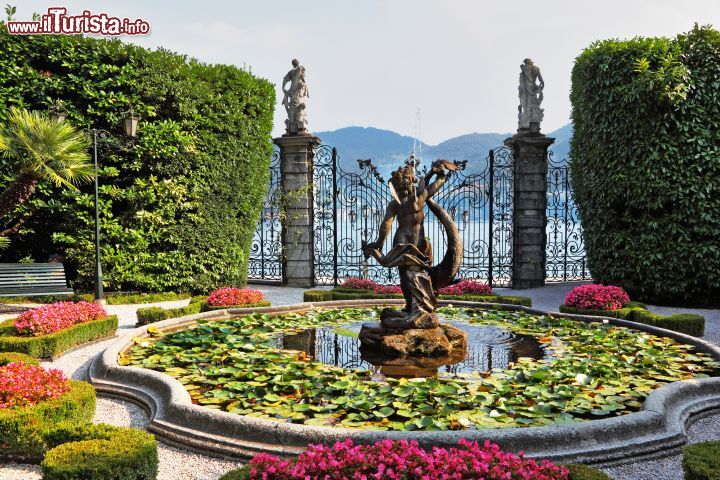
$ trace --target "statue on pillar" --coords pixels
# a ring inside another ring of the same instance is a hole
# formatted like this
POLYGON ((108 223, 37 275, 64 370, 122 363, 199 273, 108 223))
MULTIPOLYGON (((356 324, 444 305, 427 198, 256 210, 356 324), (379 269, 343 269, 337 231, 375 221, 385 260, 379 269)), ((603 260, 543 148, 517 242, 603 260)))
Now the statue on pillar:
POLYGON ((297 59, 293 59, 292 64, 293 68, 287 73, 283 79, 282 88, 284 94, 282 103, 286 110, 288 117, 286 121, 286 134, 287 136, 308 134, 307 129, 306 109, 305 101, 309 96, 308 88, 305 79, 305 68, 301 65, 297 59), (289 82, 289 87, 285 87, 289 82))
POLYGON ((526 58, 520 66, 521 70, 519 77, 519 97, 520 103, 518 107, 518 129, 535 133, 540 132, 540 125, 544 115, 543 110, 540 106, 543 100, 544 81, 540 71, 539 67, 535 65, 531 59, 526 58))

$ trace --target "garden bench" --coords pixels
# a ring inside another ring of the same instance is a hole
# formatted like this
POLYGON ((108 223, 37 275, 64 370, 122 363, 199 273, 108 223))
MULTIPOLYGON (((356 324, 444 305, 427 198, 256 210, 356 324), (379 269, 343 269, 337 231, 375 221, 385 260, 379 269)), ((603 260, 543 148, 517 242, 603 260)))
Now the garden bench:
POLYGON ((29 296, 56 295, 65 295, 74 293, 72 289, 67 287, 64 266, 60 263, 8 263, 0 265, 0 297, 29 296))

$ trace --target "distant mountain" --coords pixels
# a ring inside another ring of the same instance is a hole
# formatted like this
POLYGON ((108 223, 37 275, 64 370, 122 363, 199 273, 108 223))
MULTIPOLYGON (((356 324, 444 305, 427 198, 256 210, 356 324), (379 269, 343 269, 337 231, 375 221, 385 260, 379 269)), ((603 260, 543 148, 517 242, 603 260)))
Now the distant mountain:
MULTIPOLYGON (((323 143, 337 148, 341 167, 346 171, 357 171, 357 160, 370 158, 386 178, 390 172, 398 167, 413 151, 413 137, 401 135, 395 132, 369 127, 346 127, 331 131, 317 132, 323 143)), ((513 134, 507 133, 471 133, 446 140, 436 145, 428 145, 415 139, 416 156, 425 164, 437 159, 460 160, 468 160, 467 173, 475 173, 485 168, 485 161, 489 150, 503 145, 504 140, 513 134)), ((557 139, 551 147, 556 161, 568 157, 569 149, 569 141, 572 135, 572 123, 546 135, 557 139)))

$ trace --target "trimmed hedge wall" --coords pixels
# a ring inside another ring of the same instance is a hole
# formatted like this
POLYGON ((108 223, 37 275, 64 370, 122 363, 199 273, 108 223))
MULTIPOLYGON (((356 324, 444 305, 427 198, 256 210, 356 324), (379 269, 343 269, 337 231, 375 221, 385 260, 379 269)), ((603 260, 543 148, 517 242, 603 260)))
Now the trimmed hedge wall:
MULTIPOLYGON (((46 112, 54 100, 64 100, 69 122, 80 127, 95 127, 110 131, 118 140, 108 140, 100 161, 100 215, 105 288, 110 291, 177 292, 205 292, 217 287, 245 283, 249 249, 266 190, 272 149, 271 134, 276 90, 271 83, 235 66, 209 65, 163 49, 153 51, 120 41, 69 35, 10 36, 0 24, 0 123, 4 120, 11 105, 46 112), (141 118, 133 148, 126 148, 121 113, 132 108, 141 118)), ((13 217, 26 216, 27 221, 19 235, 12 236, 12 248, 0 252, 0 262, 16 261, 27 256, 42 262, 55 253, 65 256, 68 276, 76 290, 92 290, 94 263, 92 184, 82 185, 79 192, 60 189, 43 180, 31 200, 15 212, 13 217)), ((0 185, 7 185, 18 174, 10 161, 0 163, 0 185)))
POLYGON ((6 365, 9 363, 23 363, 29 365, 39 366, 40 364, 39 359, 22 353, 12 352, 4 352, 0 354, 0 366, 6 365))
POLYGON ((201 309, 202 312, 219 310, 235 308, 255 308, 266 307, 271 306, 271 301, 264 300, 259 302, 251 304, 241 305, 234 305, 216 306, 210 305, 207 303, 203 303, 201 309))
MULTIPOLYGON (((148 303, 183 300, 191 297, 189 293, 164 292, 158 293, 136 293, 114 292, 105 292, 105 299, 108 305, 123 305, 148 303)), ((81 301, 94 302, 94 294, 86 294, 60 295, 31 297, 0 297, 0 304, 44 303, 44 304, 62 301, 72 301, 76 302, 81 301)))
POLYGON ((136 313, 137 317, 136 325, 141 326, 160 321, 199 313, 207 311, 218 310, 229 308, 242 308, 265 307, 272 305, 268 300, 253 304, 238 306, 213 306, 207 305, 207 296, 198 296, 192 298, 189 304, 184 307, 165 309, 161 307, 150 307, 138 309, 136 313))
POLYGON ((33 406, 8 409, 0 409, 0 458, 4 457, 25 461, 39 461, 46 449, 44 438, 44 432, 54 427, 57 423, 65 421, 80 422, 85 422, 95 415, 96 396, 94 388, 86 382, 70 380, 71 391, 57 398, 41 402, 33 406))
POLYGON ((152 307, 141 308, 136 311, 137 320, 136 325, 140 326, 168 319, 200 313, 203 305, 207 301, 207 296, 196 296, 191 298, 188 306, 168 309, 156 306, 152 307))
POLYGON ((13 327, 14 319, 10 319, 0 323, 0 352, 16 352, 23 353, 36 358, 53 358, 74 347, 96 340, 113 336, 118 328, 118 320, 117 316, 112 315, 105 318, 77 324, 73 326, 48 335, 38 336, 17 336, 13 327))
POLYGON ((685 476, 684 480, 720 480, 720 442, 715 441, 711 442, 705 442, 688 445, 683 448, 683 457, 682 464, 685 476))
MULTIPOLYGON (((373 299, 393 299, 402 298, 401 294, 377 294, 373 291, 352 289, 337 288, 328 291, 324 290, 306 290, 303 296, 305 302, 314 302, 338 300, 373 299)), ((532 301, 529 297, 515 296, 483 295, 466 294, 461 296, 455 295, 440 295, 439 298, 445 300, 450 300, 471 301, 492 303, 520 305, 530 307, 532 306, 532 301)))
POLYGON ((625 41, 609 40, 594 43, 577 57, 572 73, 571 101, 574 130, 570 148, 572 185, 582 223, 589 268, 596 282, 621 286, 635 298, 660 303, 702 304, 720 299, 720 189, 716 186, 720 173, 720 83, 716 80, 720 65, 720 31, 697 26, 691 31, 673 38, 637 38, 625 41))
POLYGON ((41 463, 44 480, 74 480, 78 479, 95 480, 149 480, 157 478, 158 468, 157 444, 153 435, 139 429, 118 427, 102 424, 97 425, 64 423, 55 428, 44 436, 49 449, 41 463))
POLYGON ((611 317, 642 323, 691 335, 700 337, 704 335, 705 325, 705 317, 695 314, 676 314, 668 316, 650 312, 643 307, 637 306, 627 306, 623 308, 615 310, 598 310, 582 309, 565 305, 561 305, 558 310, 562 313, 611 317))

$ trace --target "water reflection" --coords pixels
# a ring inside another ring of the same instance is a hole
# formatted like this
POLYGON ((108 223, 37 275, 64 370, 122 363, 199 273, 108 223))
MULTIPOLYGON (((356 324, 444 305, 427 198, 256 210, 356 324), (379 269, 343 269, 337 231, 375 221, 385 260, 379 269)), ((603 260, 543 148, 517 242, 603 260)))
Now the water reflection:
POLYGON ((287 335, 276 339, 276 346, 283 349, 303 351, 315 360, 326 364, 349 369, 368 370, 373 371, 375 376, 404 377, 423 377, 436 375, 442 377, 472 377, 495 368, 506 368, 511 363, 517 362, 520 357, 540 359, 548 355, 548 351, 533 336, 516 334, 496 325, 477 325, 451 320, 449 323, 467 332, 468 350, 460 355, 436 358, 391 358, 377 351, 363 348, 357 336, 363 322, 350 323, 338 328, 325 327, 305 330, 297 334, 287 335))

